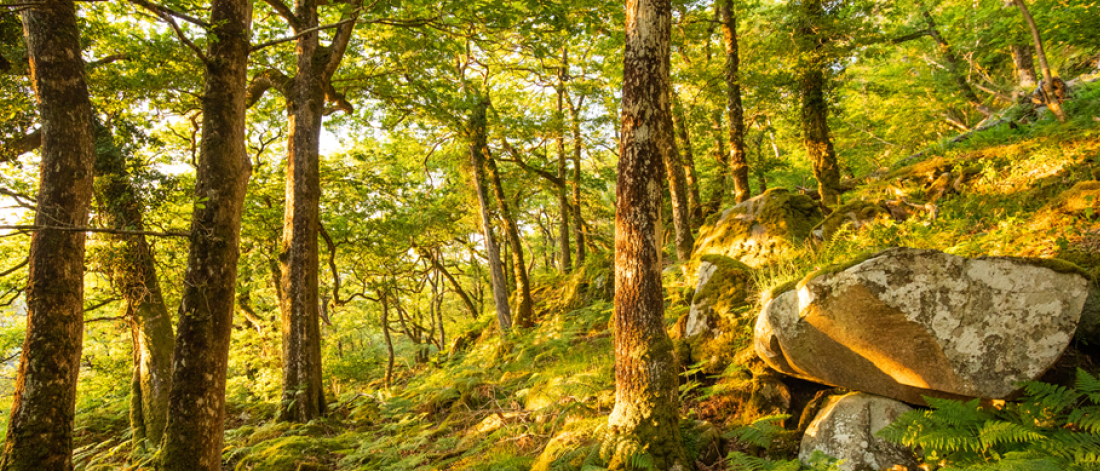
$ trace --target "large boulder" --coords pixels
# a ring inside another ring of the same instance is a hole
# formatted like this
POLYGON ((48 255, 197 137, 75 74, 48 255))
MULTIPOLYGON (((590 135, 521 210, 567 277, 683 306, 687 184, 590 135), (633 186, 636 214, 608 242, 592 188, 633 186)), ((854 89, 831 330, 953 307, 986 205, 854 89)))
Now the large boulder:
POLYGON ((871 202, 860 200, 855 200, 839 207, 829 215, 814 229, 813 233, 816 238, 826 240, 831 240, 835 234, 845 227, 850 227, 852 231, 856 231, 881 219, 889 218, 893 215, 885 202, 871 202))
POLYGON ((718 254, 726 256, 756 268, 782 257, 793 249, 795 243, 803 240, 810 235, 812 229, 823 217, 820 207, 811 197, 792 193, 784 188, 775 188, 724 211, 713 224, 706 225, 701 230, 694 249, 694 255, 718 254))
POLYGON ((855 392, 842 395, 829 397, 814 420, 810 423, 802 439, 799 452, 799 459, 808 465, 813 453, 818 452, 843 461, 838 467, 844 471, 880 471, 900 466, 904 469, 914 468, 917 464, 915 453, 906 447, 888 442, 875 435, 911 408, 904 403, 891 399, 864 393, 855 392))
POLYGON ((953 398, 964 397, 1005 398, 1015 393, 1019 382, 1038 379, 1060 356, 1076 330, 1088 292, 1088 282, 1075 266, 1061 261, 994 257, 968 259, 930 250, 894 248, 847 266, 821 270, 799 283, 796 288, 772 295, 757 320, 754 345, 758 355, 770 366, 786 374, 822 383, 875 394, 924 405, 923 395, 953 398))

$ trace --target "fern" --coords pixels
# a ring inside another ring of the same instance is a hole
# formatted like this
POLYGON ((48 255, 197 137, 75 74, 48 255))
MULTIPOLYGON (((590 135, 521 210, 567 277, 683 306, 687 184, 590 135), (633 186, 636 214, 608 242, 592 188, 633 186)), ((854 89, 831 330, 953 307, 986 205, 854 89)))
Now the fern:
POLYGON ((877 434, 883 439, 921 450, 929 462, 942 460, 952 469, 976 471, 983 470, 1075 470, 1100 469, 1100 378, 1079 370, 1074 388, 1037 382, 1024 383, 1025 398, 996 408, 983 408, 977 399, 966 402, 935 398, 925 398, 933 409, 908 411, 877 434))
POLYGON ((725 438, 734 438, 741 442, 763 448, 767 448, 778 436, 786 431, 782 424, 782 422, 791 416, 784 414, 765 416, 758 419, 748 426, 736 428, 725 434, 725 438))

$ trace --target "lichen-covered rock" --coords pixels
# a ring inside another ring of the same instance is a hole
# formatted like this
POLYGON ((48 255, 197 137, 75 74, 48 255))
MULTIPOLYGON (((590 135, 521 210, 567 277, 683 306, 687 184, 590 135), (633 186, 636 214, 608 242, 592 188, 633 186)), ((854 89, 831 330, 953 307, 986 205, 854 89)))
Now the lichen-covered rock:
POLYGON ((869 394, 856 392, 829 398, 806 430, 803 436, 799 452, 799 459, 808 464, 811 456, 818 451, 828 456, 843 460, 839 467, 845 471, 880 471, 900 466, 904 469, 910 469, 918 464, 913 450, 889 442, 876 436, 878 432, 911 408, 902 402, 869 394))
POLYGON ((1016 392, 1018 382, 1038 379, 1060 356, 1075 333, 1088 292, 1087 281, 1073 265, 1055 260, 1004 258, 963 258, 936 251, 902 248, 886 250, 849 267, 821 270, 799 283, 797 288, 777 294, 765 306, 756 323, 755 350, 768 365, 783 373, 817 382, 885 396, 916 404, 925 404, 921 396, 1006 398, 1016 392))
POLYGON ((823 217, 819 205, 809 196, 794 194, 783 188, 775 188, 724 211, 715 222, 702 228, 694 250, 696 256, 710 254, 723 255, 739 261, 751 267, 757 268, 789 252, 795 243, 809 236, 812 229, 823 217))
POLYGON ((893 214, 885 205, 875 202, 857 200, 844 204, 838 208, 821 222, 814 231, 814 236, 820 239, 829 240, 844 227, 850 227, 854 230, 858 230, 867 225, 881 218, 889 217, 893 214))
POLYGON ((701 257, 697 274, 697 285, 682 334, 684 338, 689 338, 715 328, 715 318, 725 316, 732 316, 734 310, 749 305, 748 299, 751 285, 751 268, 730 258, 718 255, 705 255, 701 257))

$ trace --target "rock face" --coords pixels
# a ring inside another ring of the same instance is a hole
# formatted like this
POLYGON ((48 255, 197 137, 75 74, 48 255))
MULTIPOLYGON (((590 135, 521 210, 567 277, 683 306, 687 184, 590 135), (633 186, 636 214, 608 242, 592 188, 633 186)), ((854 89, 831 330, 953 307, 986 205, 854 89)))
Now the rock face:
POLYGON ((1061 261, 1007 258, 963 258, 936 251, 901 248, 887 250, 844 269, 826 269, 799 283, 798 288, 775 295, 765 306, 755 325, 755 350, 767 364, 783 373, 816 382, 877 394, 915 404, 925 404, 921 396, 1006 398, 1015 392, 1017 382, 1037 379, 1058 359, 1075 333, 1088 292, 1086 279, 1061 261))
POLYGON ((888 442, 874 435, 911 408, 902 402, 865 393, 850 393, 840 396, 830 397, 805 432, 800 446, 799 459, 807 464, 814 452, 819 451, 826 455, 844 461, 839 467, 845 471, 881 471, 899 465, 907 469, 917 466, 916 455, 908 448, 888 442))
POLYGON ((802 240, 809 236, 813 227, 822 220, 822 213, 816 202, 809 196, 793 194, 782 188, 775 188, 724 211, 714 223, 702 228, 694 250, 695 256, 710 254, 723 255, 739 261, 753 268, 757 268, 780 257, 792 248, 792 243, 802 240))

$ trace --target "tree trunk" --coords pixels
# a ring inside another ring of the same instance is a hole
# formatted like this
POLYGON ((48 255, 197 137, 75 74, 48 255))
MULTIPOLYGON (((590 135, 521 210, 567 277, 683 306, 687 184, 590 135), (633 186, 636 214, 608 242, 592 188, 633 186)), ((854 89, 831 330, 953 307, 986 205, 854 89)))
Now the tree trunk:
POLYGON ((666 124, 669 135, 669 148, 667 152, 663 152, 665 171, 670 192, 677 259, 681 262, 685 262, 690 259, 694 244, 688 195, 689 193, 684 172, 684 167, 680 157, 674 134, 674 126, 672 120, 672 113, 667 113, 669 120, 666 124))
POLYGON ((715 179, 713 183, 713 187, 712 192, 707 204, 708 208, 703 212, 708 214, 721 209, 727 189, 727 184, 729 169, 730 168, 728 160, 729 156, 726 151, 725 145, 726 139, 722 124, 722 110, 716 109, 711 113, 712 128, 714 132, 714 144, 713 157, 717 163, 715 179))
POLYGON ((202 136, 196 180, 195 205, 192 218, 189 257, 179 314, 169 406, 169 416, 160 466, 164 471, 220 471, 225 411, 225 388, 230 337, 232 329, 242 208, 251 167, 245 145, 245 98, 252 6, 248 0, 212 0, 210 35, 219 39, 209 43, 202 106, 202 136))
POLYGON ((984 105, 967 80, 959 59, 954 53, 948 42, 939 34, 934 20, 928 11, 923 12, 927 22, 929 34, 936 42, 944 59, 945 65, 948 72, 952 77, 963 96, 965 100, 981 113, 986 116, 990 116, 994 112, 984 105))
POLYGON ((583 266, 586 258, 586 249, 583 218, 582 219, 581 182, 582 173, 581 164, 583 141, 580 128, 581 117, 579 108, 583 105, 583 98, 579 97, 575 105, 572 100, 568 100, 571 118, 573 142, 573 173, 572 184, 574 232, 574 240, 576 247, 576 256, 575 263, 577 267, 583 266))
MULTIPOLYGON (((556 114, 558 127, 557 136, 558 167, 557 176, 562 183, 566 181, 566 157, 565 142, 564 99, 566 70, 568 66, 568 57, 567 50, 563 49, 563 65, 559 73, 556 114)), ((557 188, 560 209, 559 246, 561 253, 561 273, 569 273, 573 266, 570 246, 569 225, 570 215, 566 187, 563 183, 557 188)))
POLYGON ((498 323, 502 331, 507 331, 511 328, 512 322, 508 298, 507 288, 498 246, 492 230, 492 221, 489 211, 489 203, 487 191, 485 187, 486 175, 485 163, 487 146, 487 110, 489 106, 489 101, 487 97, 478 97, 478 102, 470 118, 469 129, 471 162, 475 188, 478 198, 482 223, 482 228, 488 255, 492 288, 498 323))
POLYGON ((506 238, 511 249, 516 289, 518 296, 515 321, 518 326, 525 328, 533 327, 533 303, 522 244, 519 233, 518 227, 509 209, 497 167, 494 159, 489 156, 486 160, 488 172, 499 206, 501 218, 503 219, 506 238))
POLYGON ((1031 46, 1016 44, 1011 44, 1010 50, 1016 70, 1018 81, 1018 87, 1029 92, 1038 84, 1038 81, 1035 70, 1031 46))
MULTIPOLYGON (((120 250, 106 262, 110 271, 112 283, 126 302, 132 325, 134 358, 133 369, 135 382, 132 394, 131 424, 135 448, 144 450, 148 442, 153 448, 160 445, 167 419, 174 340, 171 318, 159 286, 154 254, 144 235, 116 235, 111 238, 120 246, 120 250)), ((98 201, 98 210, 109 228, 144 231, 143 207, 130 175, 127 170, 125 157, 116 145, 109 129, 100 126, 96 138, 96 197, 98 201)))
POLYGON ((671 128, 669 57, 671 18, 671 6, 668 0, 629 0, 627 6, 622 103, 622 139, 618 169, 615 250, 615 300, 616 404, 609 418, 610 430, 624 440, 615 448, 609 469, 631 469, 632 455, 644 453, 652 458, 653 468, 659 470, 687 470, 693 468, 686 458, 679 429, 678 378, 672 351, 672 343, 666 332, 663 318, 664 306, 659 247, 656 238, 661 217, 663 167, 674 138, 671 128))
POLYGON ((830 207, 838 206, 840 198, 840 173, 827 119, 828 113, 828 105, 825 98, 826 80, 825 70, 828 65, 821 51, 824 41, 817 33, 816 28, 825 12, 820 0, 806 0, 802 3, 804 11, 803 25, 800 29, 801 42, 807 62, 803 64, 800 79, 802 91, 802 101, 801 120, 804 144, 812 164, 815 177, 818 181, 823 204, 830 207))
POLYGON ((722 27, 726 57, 724 72, 724 77, 727 87, 727 112, 729 123, 730 147, 730 166, 734 186, 735 202, 741 203, 751 198, 751 188, 749 184, 749 170, 745 145, 745 129, 739 77, 739 53, 736 24, 736 18, 732 9, 732 0, 724 0, 721 6, 722 27))
POLYGON ((448 281, 465 305, 472 319, 476 320, 479 316, 479 312, 472 299, 466 291, 456 279, 443 265, 441 260, 433 253, 428 252, 427 256, 430 260, 435 268, 439 270, 448 281))
POLYGON ((1025 0, 1014 0, 1030 29, 1034 43, 1035 51, 1040 63, 1040 68, 1043 74, 1042 89, 1047 106, 1060 122, 1065 122, 1066 118, 1064 111, 1061 106, 1062 98, 1058 92, 1057 86, 1061 83, 1061 79, 1053 76, 1047 60, 1041 35, 1035 21, 1026 5, 1025 0))
POLYGON ((702 214, 700 194, 692 144, 681 104, 674 90, 672 94, 673 114, 673 128, 678 131, 680 142, 679 148, 683 150, 682 157, 686 182, 688 189, 687 193, 692 229, 698 229, 702 222, 702 214))
POLYGON ((384 380, 385 388, 390 388, 392 382, 395 360, 395 354, 389 327, 389 313, 388 298, 384 292, 381 296, 382 306, 381 326, 385 344, 387 351, 387 361, 384 380))
MULTIPOLYGON (((84 232, 43 230, 34 232, 31 239, 28 282, 26 290, 27 324, 7 436, 0 461, 0 470, 68 471, 72 469, 72 435, 83 332, 84 232)), ((35 225, 86 226, 92 196, 94 156, 93 114, 86 85, 74 2, 66 0, 46 0, 41 5, 27 7, 21 14, 42 127, 42 159, 35 225)))

